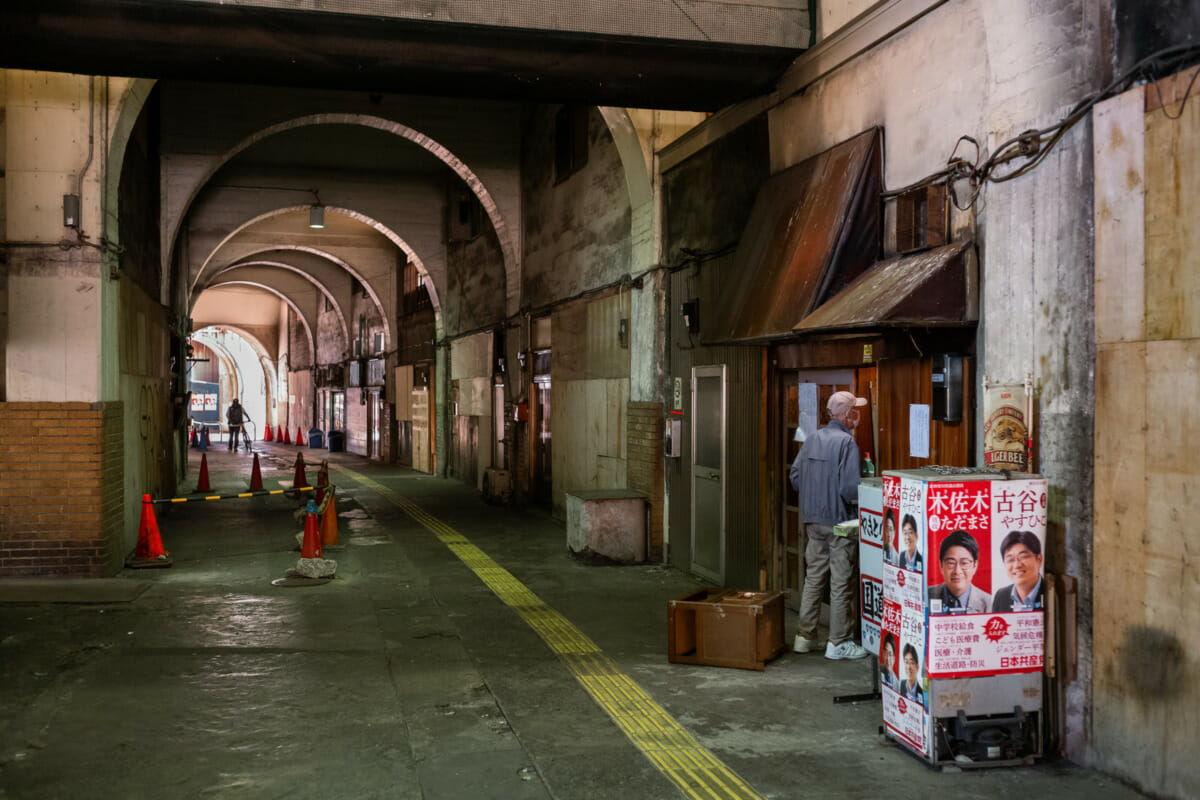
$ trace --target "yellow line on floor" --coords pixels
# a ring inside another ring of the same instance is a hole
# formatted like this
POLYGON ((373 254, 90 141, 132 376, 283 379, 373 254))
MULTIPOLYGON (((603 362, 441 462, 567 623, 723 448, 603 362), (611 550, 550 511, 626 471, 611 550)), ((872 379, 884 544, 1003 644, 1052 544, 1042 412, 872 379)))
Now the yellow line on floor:
POLYGON ((573 676, 638 749, 687 797, 697 800, 762 800, 762 796, 705 748, 596 646, 586 635, 460 533, 420 508, 415 502, 362 474, 336 464, 329 466, 395 504, 438 537, 501 600, 525 620, 555 654, 561 658, 573 676))

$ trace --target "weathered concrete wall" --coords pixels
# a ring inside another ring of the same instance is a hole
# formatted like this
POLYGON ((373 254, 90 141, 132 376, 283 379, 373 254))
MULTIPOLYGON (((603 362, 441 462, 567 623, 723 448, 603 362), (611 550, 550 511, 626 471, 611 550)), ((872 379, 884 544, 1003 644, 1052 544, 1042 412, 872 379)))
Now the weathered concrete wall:
POLYGON ((331 308, 327 308, 324 298, 314 291, 313 299, 318 309, 317 318, 318 323, 313 333, 316 340, 316 364, 321 365, 342 362, 351 355, 351 343, 357 334, 357 316, 343 317, 331 308))
MULTIPOLYGON (((1070 107, 1104 82, 1100 43, 1100 9, 1082 0, 1022 0, 1005 4, 962 0, 945 4, 771 111, 771 171, 779 171, 874 124, 885 128, 885 189, 905 185, 942 167, 960 135, 974 135, 986 152, 1015 133, 1061 119, 1070 107)), ((1091 443, 1093 384, 1091 370, 1094 349, 1091 325, 1091 137, 1085 124, 1071 133, 1033 174, 1013 182, 988 186, 983 200, 987 210, 979 230, 983 290, 977 376, 1012 382, 1033 371, 1038 393, 1038 467, 1052 484, 1051 543, 1046 569, 1081 578, 1079 647, 1081 679, 1068 690, 1068 751, 1074 758, 1086 758, 1091 670, 1091 443)))
POLYGON ((162 260, 159 246, 161 235, 158 227, 159 189, 158 117, 155 96, 144 106, 131 131, 121 168, 119 191, 119 234, 122 251, 118 258, 123 277, 136 283, 146 294, 158 300, 162 283, 162 260))
POLYGON ((631 274, 631 206, 621 157, 599 112, 590 108, 587 117, 589 147, 586 164, 563 181, 556 183, 554 120, 558 107, 538 107, 530 120, 525 139, 521 185, 525 203, 523 301, 527 308, 538 308, 617 281, 631 274))
MULTIPOLYGON (((761 457, 756 425, 760 415, 759 348, 706 348, 684 326, 679 310, 681 302, 698 300, 701 327, 725 289, 720 280, 722 266, 732 261, 732 255, 692 263, 684 250, 711 253, 725 251, 739 240, 761 183, 768 176, 769 148, 766 117, 758 116, 688 158, 662 177, 664 215, 663 258, 673 269, 666 287, 668 383, 682 380, 683 446, 682 457, 667 459, 664 467, 668 498, 665 557, 680 568, 690 569, 692 556, 691 419, 690 387, 693 366, 728 365, 726 418, 754 428, 750 435, 727 436, 727 467, 725 479, 725 578, 739 586, 757 586, 759 565, 757 534, 759 529, 757 465, 761 457)), ((672 409, 672 393, 665 392, 666 408, 672 409)))
POLYGON ((493 351, 493 337, 489 331, 453 340, 450 349, 450 412, 452 416, 449 422, 450 442, 449 462, 456 478, 482 489, 483 471, 491 465, 492 450, 490 444, 492 425, 491 394, 493 351))
POLYGON ((123 426, 127 440, 124 450, 124 542, 126 551, 131 551, 136 544, 142 495, 148 493, 155 497, 169 496, 175 493, 175 421, 173 417, 169 315, 156 298, 129 281, 122 281, 120 288, 120 367, 121 407, 124 415, 123 426))
MULTIPOLYGON (((308 338, 294 311, 287 308, 287 347, 290 358, 289 365, 292 369, 308 369, 316 364, 308 338)), ((314 336, 317 331, 313 331, 314 336)))
POLYGON ((1200 429, 1196 398, 1200 391, 1200 276, 1194 266, 1200 238, 1194 223, 1200 185, 1200 92, 1196 88, 1183 109, 1175 99, 1196 70, 1190 69, 1156 85, 1142 86, 1098 106, 1095 113, 1096 336, 1095 501, 1095 624, 1094 743, 1096 762, 1157 796, 1200 797, 1200 767, 1190 732, 1200 727, 1200 690, 1195 679, 1200 660, 1200 564, 1190 557, 1191 521, 1200 516, 1196 460, 1200 429), (1161 92, 1168 108, 1156 107, 1161 92))
POLYGON ((444 330, 447 337, 502 323, 505 312, 504 304, 505 290, 502 252, 493 230, 487 229, 469 241, 448 243, 447 248, 447 294, 443 295, 442 313, 444 330))
MULTIPOLYGON (((651 177, 656 171, 656 151, 676 140, 705 119, 705 114, 641 109, 613 109, 602 108, 601 112, 609 127, 622 160, 631 208, 631 273, 643 278, 641 288, 635 282, 631 289, 631 397, 636 402, 662 402, 665 388, 666 360, 664 356, 667 324, 665 282, 661 274, 652 272, 661 262, 660 185, 651 177)), ((660 518, 651 522, 661 530, 660 518)))

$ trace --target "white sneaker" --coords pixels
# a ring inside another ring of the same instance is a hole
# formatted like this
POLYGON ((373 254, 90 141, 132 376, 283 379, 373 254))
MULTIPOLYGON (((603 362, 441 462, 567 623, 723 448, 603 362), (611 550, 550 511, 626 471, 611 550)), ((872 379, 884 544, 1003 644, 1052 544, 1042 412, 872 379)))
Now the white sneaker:
POLYGON ((827 643, 825 657, 832 660, 851 660, 864 658, 870 655, 869 651, 857 644, 851 640, 848 640, 839 644, 835 645, 831 642, 827 643))
POLYGON ((799 653, 807 653, 816 651, 820 646, 819 642, 815 639, 808 639, 797 634, 794 640, 793 651, 799 653))

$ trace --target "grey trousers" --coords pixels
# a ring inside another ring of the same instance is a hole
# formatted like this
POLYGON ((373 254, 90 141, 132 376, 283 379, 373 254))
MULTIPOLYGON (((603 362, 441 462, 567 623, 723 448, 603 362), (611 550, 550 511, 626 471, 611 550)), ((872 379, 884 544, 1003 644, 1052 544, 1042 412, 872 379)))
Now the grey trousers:
POLYGON ((851 639, 855 622, 852 618, 858 543, 856 539, 834 536, 831 527, 817 524, 805 525, 808 541, 805 554, 806 575, 802 593, 797 632, 799 636, 815 641, 824 589, 828 583, 830 591, 830 625, 829 642, 836 645, 851 639))

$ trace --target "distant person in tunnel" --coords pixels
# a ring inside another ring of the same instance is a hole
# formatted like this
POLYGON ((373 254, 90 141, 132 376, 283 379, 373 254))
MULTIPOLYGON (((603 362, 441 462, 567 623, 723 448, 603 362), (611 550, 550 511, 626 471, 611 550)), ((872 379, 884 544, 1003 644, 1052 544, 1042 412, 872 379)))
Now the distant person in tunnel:
POLYGON ((237 452, 239 448, 241 430, 244 422, 250 419, 240 404, 238 399, 234 398, 228 410, 226 415, 229 431, 229 445, 228 449, 237 452))

